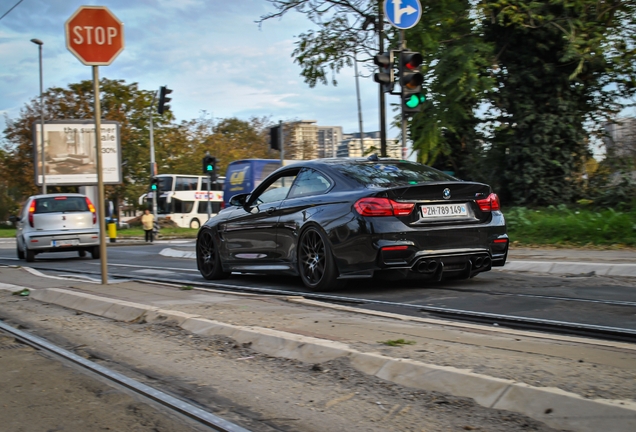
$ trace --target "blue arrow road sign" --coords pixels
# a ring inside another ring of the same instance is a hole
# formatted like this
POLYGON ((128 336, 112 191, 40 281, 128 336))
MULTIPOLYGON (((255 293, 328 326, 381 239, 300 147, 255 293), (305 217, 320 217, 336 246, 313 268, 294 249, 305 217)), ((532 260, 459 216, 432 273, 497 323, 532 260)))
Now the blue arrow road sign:
POLYGON ((408 29, 414 27, 420 20, 422 12, 422 8, 419 0, 384 0, 384 12, 386 17, 393 26, 399 29, 408 29))

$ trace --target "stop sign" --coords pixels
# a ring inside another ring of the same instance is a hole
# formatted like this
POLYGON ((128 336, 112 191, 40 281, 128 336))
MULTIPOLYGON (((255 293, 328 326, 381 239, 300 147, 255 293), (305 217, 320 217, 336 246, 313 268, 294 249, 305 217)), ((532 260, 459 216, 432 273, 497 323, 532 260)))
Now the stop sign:
POLYGON ((123 25, 105 6, 82 6, 65 22, 66 43, 67 47, 83 64, 92 66, 109 65, 124 48, 124 33, 123 25))

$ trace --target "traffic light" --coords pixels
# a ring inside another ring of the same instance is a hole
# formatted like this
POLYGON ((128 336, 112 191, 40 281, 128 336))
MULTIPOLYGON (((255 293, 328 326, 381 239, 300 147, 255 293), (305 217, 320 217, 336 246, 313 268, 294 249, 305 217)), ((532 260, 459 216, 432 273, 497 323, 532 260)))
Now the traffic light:
POLYGON ((159 182, 157 177, 152 177, 151 179, 151 183, 150 190, 154 192, 158 190, 158 184, 159 182))
POLYGON ((280 133, 281 127, 280 125, 278 126, 270 127, 270 148, 274 150, 281 150, 281 144, 280 133))
POLYGON ((393 91, 394 85, 394 75, 393 66, 394 60, 393 51, 389 51, 388 53, 382 53, 374 56, 374 62, 379 68, 379 72, 374 74, 374 81, 380 84, 383 92, 389 93, 393 91))
POLYGON ((203 170, 204 174, 206 174, 212 179, 210 180, 215 180, 217 177, 216 162, 216 158, 212 156, 208 155, 205 155, 203 159, 203 170))
POLYGON ((164 111, 169 109, 170 107, 171 106, 167 103, 171 101, 171 98, 167 97, 168 94, 173 93, 171 89, 167 88, 167 86, 161 86, 160 89, 159 101, 158 103, 157 112, 162 115, 164 111))
POLYGON ((422 91, 423 75, 419 68, 422 63, 423 59, 422 55, 417 52, 405 51, 401 51, 399 58, 399 79, 401 87, 401 99, 402 113, 405 117, 415 113, 420 112, 426 99, 422 91))

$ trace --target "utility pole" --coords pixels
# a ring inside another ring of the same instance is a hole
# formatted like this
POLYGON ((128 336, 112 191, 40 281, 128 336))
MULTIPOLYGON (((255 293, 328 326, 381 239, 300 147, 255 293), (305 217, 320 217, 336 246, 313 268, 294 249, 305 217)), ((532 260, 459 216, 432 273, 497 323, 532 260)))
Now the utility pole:
POLYGON ((357 101, 358 109, 359 125, 360 135, 360 139, 361 157, 365 156, 364 155, 363 132, 363 123, 362 114, 360 93, 359 82, 359 78, 357 62, 357 53, 358 52, 354 51, 354 64, 356 87, 357 101))

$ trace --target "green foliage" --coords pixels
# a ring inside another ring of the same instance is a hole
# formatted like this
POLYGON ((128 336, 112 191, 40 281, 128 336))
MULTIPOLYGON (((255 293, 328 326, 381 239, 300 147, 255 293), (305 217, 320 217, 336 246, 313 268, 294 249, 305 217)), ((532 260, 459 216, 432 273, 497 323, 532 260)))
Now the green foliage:
POLYGON ((536 209, 531 209, 524 207, 516 207, 504 210, 510 238, 514 245, 573 246, 636 246, 636 208, 626 212, 622 212, 609 209, 596 211, 582 208, 570 208, 564 205, 536 209))

